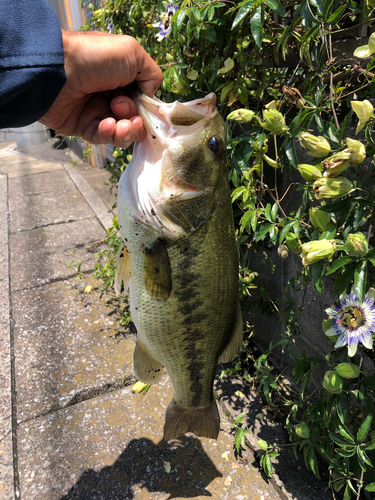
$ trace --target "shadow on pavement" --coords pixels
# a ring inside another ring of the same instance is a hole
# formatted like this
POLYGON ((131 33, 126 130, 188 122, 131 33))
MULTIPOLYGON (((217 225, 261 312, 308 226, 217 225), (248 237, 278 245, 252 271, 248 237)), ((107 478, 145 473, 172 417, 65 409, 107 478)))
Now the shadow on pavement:
POLYGON ((107 466, 96 472, 92 469, 86 470, 77 482, 60 500, 133 500, 139 495, 144 498, 140 490, 146 490, 150 492, 163 492, 169 495, 167 499, 180 498, 193 498, 199 496, 213 496, 205 489, 214 479, 222 476, 204 450, 198 438, 185 436, 171 442, 160 441, 157 445, 147 438, 133 439, 112 466, 107 466), (168 463, 172 469, 167 473, 168 463))

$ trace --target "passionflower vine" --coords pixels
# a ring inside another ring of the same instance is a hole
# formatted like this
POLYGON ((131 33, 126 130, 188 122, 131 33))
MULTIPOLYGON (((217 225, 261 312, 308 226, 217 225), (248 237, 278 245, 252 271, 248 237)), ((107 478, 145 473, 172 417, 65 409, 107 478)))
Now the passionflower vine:
POLYGON ((171 22, 173 15, 178 11, 178 7, 170 1, 167 5, 165 1, 163 5, 166 5, 166 12, 163 12, 160 16, 160 21, 152 25, 158 28, 157 40, 160 41, 169 35, 171 31, 171 22))
POLYGON ((372 333, 375 332, 375 308, 374 304, 375 294, 375 290, 371 287, 364 298, 362 303, 356 293, 342 294, 332 307, 325 310, 330 319, 326 323, 331 322, 331 324, 326 324, 325 333, 328 337, 337 337, 335 348, 348 345, 348 353, 351 358, 356 354, 358 344, 361 343, 368 349, 372 349, 373 345, 373 340, 372 333))

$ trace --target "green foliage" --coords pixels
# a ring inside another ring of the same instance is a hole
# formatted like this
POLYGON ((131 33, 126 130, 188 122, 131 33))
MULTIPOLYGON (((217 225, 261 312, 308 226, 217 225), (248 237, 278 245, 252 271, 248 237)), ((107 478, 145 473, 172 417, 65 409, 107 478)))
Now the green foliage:
POLYGON ((265 441, 261 439, 258 439, 258 443, 259 449, 257 452, 257 456, 260 461, 262 468, 267 476, 267 477, 271 477, 273 473, 273 468, 271 460, 271 457, 276 457, 280 455, 276 450, 276 446, 275 442, 272 447, 265 441))
MULTIPOLYGON (((372 110, 375 60, 368 45, 358 52, 368 55, 366 61, 341 50, 342 40, 360 32, 365 24, 372 27, 374 2, 302 0, 293 4, 274 0, 248 0, 231 2, 182 0, 172 18, 170 35, 158 40, 156 26, 165 7, 161 1, 139 0, 108 0, 99 8, 91 6, 92 16, 83 29, 95 28, 134 36, 163 69, 165 79, 157 96, 167 101, 178 99, 187 101, 215 91, 220 112, 227 121, 229 178, 232 186, 233 209, 240 262, 240 295, 242 307, 248 314, 257 313, 277 316, 282 327, 280 339, 263 354, 254 356, 246 346, 233 367, 226 370, 225 375, 241 373, 253 381, 268 405, 279 408, 285 419, 293 449, 303 453, 305 464, 318 477, 322 466, 329 472, 332 491, 343 493, 343 498, 370 498, 375 488, 375 453, 374 404, 370 396, 375 387, 375 378, 362 370, 364 356, 374 360, 374 352, 359 343, 357 353, 349 358, 347 345, 333 349, 322 359, 298 351, 295 342, 301 332, 300 314, 310 306, 306 301, 306 287, 314 286, 318 297, 324 293, 325 284, 331 279, 337 297, 353 290, 361 302, 375 281, 374 214, 375 192, 373 162, 375 143, 372 132, 375 119, 372 110), (297 275, 289 278, 282 297, 272 300, 258 273, 279 273, 286 258, 294 261, 297 275), (297 389, 286 390, 272 363, 276 350, 285 352, 293 362, 292 371, 297 389), (330 365, 324 376, 316 375, 324 362, 330 365), (253 263, 254 255, 262 261, 257 268, 253 263), (353 142, 353 129, 362 130, 353 142)), ((110 249, 102 253, 94 273, 110 288, 114 277, 114 256, 120 243, 116 222, 107 239, 110 249)), ((271 457, 278 455, 273 446, 261 441, 258 457, 267 476, 272 474, 271 457)), ((116 150, 116 160, 111 167, 114 184, 128 163, 127 151, 116 150)), ((233 425, 237 453, 245 444, 246 428, 241 414, 233 425)), ((360 316, 355 312, 350 319, 355 322, 360 316)))
POLYGON ((231 424, 231 428, 234 432, 235 442, 235 446, 236 450, 239 455, 241 454, 241 450, 245 448, 246 441, 245 438, 246 434, 250 432, 249 430, 244 427, 245 423, 243 421, 244 415, 245 417, 245 412, 237 416, 233 423, 231 424))

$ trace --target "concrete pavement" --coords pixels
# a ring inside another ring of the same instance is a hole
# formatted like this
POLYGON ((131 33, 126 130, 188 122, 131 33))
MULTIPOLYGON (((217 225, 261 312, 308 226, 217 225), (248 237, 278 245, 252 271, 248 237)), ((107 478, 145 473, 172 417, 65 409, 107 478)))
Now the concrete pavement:
POLYGON ((276 474, 270 481, 260 472, 251 447, 255 448, 258 437, 279 443, 286 442, 285 435, 246 384, 237 379, 225 379, 216 383, 222 420, 218 441, 187 435, 167 443, 161 440, 165 410, 172 396, 171 385, 167 376, 145 394, 134 395, 130 388, 135 381, 132 370, 134 334, 120 325, 118 302, 111 292, 104 294, 91 274, 96 261, 95 253, 104 247, 103 238, 113 216, 111 208, 115 199, 109 193, 108 172, 82 163, 73 167, 70 156, 61 156, 45 147, 42 155, 37 149, 21 154, 15 148, 15 141, 0 142, 0 499, 5 500, 109 500, 206 498, 247 500, 286 499, 309 500, 332 498, 323 485, 286 451, 275 464, 276 474), (254 434, 249 435, 249 445, 240 461, 234 455, 231 422, 242 411, 246 411, 249 424, 254 434), (80 262, 81 280, 77 276, 76 262, 80 262), (264 412, 264 420, 255 417, 264 412))

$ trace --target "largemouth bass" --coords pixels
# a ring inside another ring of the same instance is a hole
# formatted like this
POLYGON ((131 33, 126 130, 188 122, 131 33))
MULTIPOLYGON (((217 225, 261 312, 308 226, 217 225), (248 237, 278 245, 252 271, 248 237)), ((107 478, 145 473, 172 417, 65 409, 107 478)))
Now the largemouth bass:
POLYGON ((216 110, 214 94, 186 103, 175 102, 171 105, 137 92, 134 99, 147 131, 147 138, 135 144, 133 158, 120 179, 118 194, 118 215, 123 244, 117 256, 116 287, 117 293, 123 280, 125 290, 129 289, 131 314, 137 330, 137 338, 134 356, 134 369, 136 377, 145 384, 159 382, 165 366, 173 385, 174 397, 167 410, 163 438, 167 440, 190 431, 199 436, 217 438, 220 425, 219 413, 213 395, 213 383, 218 362, 228 362, 236 356, 242 343, 242 323, 238 295, 238 263, 226 162, 226 130, 224 122, 216 110))

